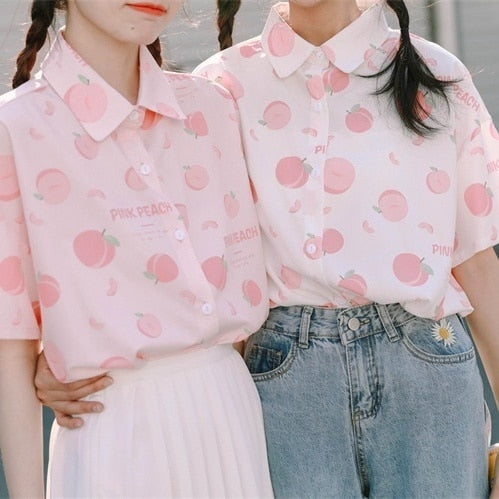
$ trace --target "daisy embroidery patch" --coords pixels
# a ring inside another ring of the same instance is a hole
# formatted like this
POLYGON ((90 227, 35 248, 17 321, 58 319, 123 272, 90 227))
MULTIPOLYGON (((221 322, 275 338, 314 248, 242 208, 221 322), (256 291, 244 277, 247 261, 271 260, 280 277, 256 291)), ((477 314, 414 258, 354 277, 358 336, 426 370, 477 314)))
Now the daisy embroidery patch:
POLYGON ((443 342, 444 346, 449 346, 453 345, 456 341, 454 331, 452 325, 445 319, 443 319, 438 322, 435 322, 433 326, 431 331, 433 339, 438 342, 443 342))

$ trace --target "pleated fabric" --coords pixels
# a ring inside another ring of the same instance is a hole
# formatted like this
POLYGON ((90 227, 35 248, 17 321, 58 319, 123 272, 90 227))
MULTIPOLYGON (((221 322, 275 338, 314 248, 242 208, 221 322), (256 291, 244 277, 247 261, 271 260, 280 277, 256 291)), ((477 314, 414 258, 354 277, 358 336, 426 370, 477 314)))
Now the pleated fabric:
POLYGON ((47 498, 54 498, 215 498, 272 498, 260 401, 252 379, 240 355, 228 344, 150 362, 145 367, 135 370, 116 370, 111 373, 115 381, 113 386, 91 397, 106 405, 102 414, 86 416, 84 426, 77 430, 67 430, 54 423, 51 436, 47 498))

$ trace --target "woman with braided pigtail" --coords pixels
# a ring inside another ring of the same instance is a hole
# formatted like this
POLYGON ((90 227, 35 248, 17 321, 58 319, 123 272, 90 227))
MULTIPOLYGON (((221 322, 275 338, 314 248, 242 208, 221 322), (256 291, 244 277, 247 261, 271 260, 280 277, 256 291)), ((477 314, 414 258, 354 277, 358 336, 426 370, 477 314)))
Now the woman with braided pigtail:
MULTIPOLYGON (((499 286, 499 262, 494 252, 499 218, 499 170, 493 166, 499 157, 499 135, 464 65, 441 47, 409 34, 409 13, 403 0, 378 0, 362 12, 354 0, 291 0, 273 6, 262 34, 221 52, 201 64, 195 72, 226 86, 237 102, 242 124, 243 141, 262 233, 272 309, 262 329, 248 339, 244 354, 262 401, 271 475, 276 497, 487 497, 486 426, 482 388, 470 331, 481 356, 497 401, 499 397, 499 286), (399 20, 399 30, 388 28, 384 10, 391 8, 399 20)), ((237 5, 218 1, 221 49, 229 43, 237 5)))
POLYGON ((0 445, 10 498, 44 498, 40 405, 33 381, 38 351, 61 385, 71 390, 87 385, 86 377, 111 383, 112 387, 88 399, 104 413, 89 421, 73 420, 73 433, 58 424, 63 416, 55 406, 56 420, 52 429, 46 498, 145 497, 272 497, 260 400, 244 361, 233 346, 259 328, 269 311, 261 240, 231 95, 202 78, 162 71, 159 35, 181 7, 181 0, 157 0, 153 3, 117 0, 33 0, 25 47, 18 57, 12 91, 0 97, 0 427, 0 445), (57 34, 36 76, 30 77, 39 51, 44 46, 57 9, 64 11, 66 24, 57 34), (233 233, 239 238, 229 245, 226 238, 233 233))

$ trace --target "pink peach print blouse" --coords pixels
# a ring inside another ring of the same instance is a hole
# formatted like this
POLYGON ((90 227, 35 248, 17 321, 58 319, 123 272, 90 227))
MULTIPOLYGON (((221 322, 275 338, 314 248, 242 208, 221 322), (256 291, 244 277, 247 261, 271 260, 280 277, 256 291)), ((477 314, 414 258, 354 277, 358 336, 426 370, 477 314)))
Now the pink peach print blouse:
POLYGON ((68 381, 114 368, 139 366, 145 359, 242 339, 258 328, 269 309, 259 229, 241 147, 237 115, 228 92, 198 77, 161 72, 145 47, 140 52, 140 95, 135 107, 111 88, 67 45, 60 34, 34 80, 0 98, 0 338, 30 339, 41 336, 36 317, 37 307, 41 310, 43 346, 57 378, 68 381))
POLYGON ((226 50, 203 63, 196 72, 224 85, 236 100, 240 112, 249 173, 258 197, 257 209, 262 229, 271 300, 276 306, 305 305, 344 307, 370 302, 397 303, 416 315, 437 319, 456 312, 470 313, 471 305, 449 270, 478 252, 498 243, 499 215, 499 135, 464 65, 453 56, 434 44, 413 36, 413 43, 437 76, 458 81, 449 89, 450 108, 420 92, 421 104, 446 127, 434 136, 423 138, 405 131, 388 97, 374 95, 378 79, 361 77, 377 73, 398 45, 399 33, 388 27, 380 1, 322 46, 315 47, 293 32, 286 23, 288 3, 277 4, 271 11, 262 35, 226 50))

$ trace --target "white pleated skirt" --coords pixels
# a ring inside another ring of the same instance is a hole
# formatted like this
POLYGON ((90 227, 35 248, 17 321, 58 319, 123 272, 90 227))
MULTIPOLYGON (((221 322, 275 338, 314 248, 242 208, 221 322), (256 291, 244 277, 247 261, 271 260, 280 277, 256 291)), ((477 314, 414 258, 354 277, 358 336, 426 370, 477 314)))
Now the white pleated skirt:
POLYGON ((150 362, 144 367, 136 370, 116 370, 110 373, 114 380, 113 386, 91 397, 105 404, 105 410, 99 414, 86 416, 83 428, 68 431, 54 423, 51 436, 47 498, 54 498, 204 498, 272 498, 260 401, 252 379, 240 355, 229 345, 224 345, 150 362))

